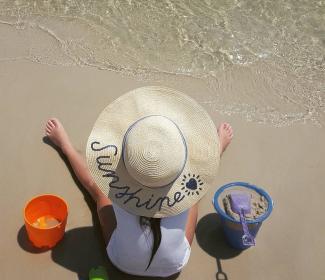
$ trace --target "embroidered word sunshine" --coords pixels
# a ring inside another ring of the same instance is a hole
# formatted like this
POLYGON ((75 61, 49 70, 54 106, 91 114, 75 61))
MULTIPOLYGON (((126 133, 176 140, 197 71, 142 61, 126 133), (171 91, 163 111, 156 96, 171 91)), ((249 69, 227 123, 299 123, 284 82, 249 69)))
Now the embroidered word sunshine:
POLYGON ((109 145, 98 147, 100 145, 100 142, 95 141, 91 143, 91 149, 96 152, 102 151, 107 149, 108 155, 100 155, 96 157, 97 169, 102 172, 102 177, 112 179, 109 183, 109 187, 119 191, 115 194, 115 198, 123 200, 123 204, 129 203, 132 201, 138 209, 139 208, 144 207, 149 210, 153 209, 154 207, 158 207, 159 212, 164 204, 169 207, 173 207, 175 204, 180 202, 184 199, 185 195, 180 192, 175 192, 172 198, 166 196, 156 197, 153 193, 149 199, 141 200, 141 197, 138 196, 144 188, 137 188, 135 191, 128 186, 120 186, 118 183, 120 179, 117 173, 108 167, 112 165, 111 161, 111 157, 116 156, 118 152, 118 148, 114 145, 109 145))

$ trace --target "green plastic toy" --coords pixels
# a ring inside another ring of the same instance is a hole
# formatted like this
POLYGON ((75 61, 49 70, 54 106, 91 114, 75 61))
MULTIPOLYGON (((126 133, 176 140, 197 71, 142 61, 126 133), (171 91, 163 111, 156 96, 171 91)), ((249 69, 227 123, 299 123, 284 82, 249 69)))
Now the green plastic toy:
POLYGON ((101 266, 96 267, 98 268, 92 268, 89 273, 89 280, 109 280, 105 267, 101 266))

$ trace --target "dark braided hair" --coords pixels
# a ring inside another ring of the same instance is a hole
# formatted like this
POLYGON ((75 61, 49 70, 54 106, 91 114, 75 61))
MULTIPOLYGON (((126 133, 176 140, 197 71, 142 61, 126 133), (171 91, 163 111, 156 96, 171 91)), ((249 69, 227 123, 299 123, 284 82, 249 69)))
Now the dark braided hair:
POLYGON ((142 216, 140 216, 140 226, 142 227, 149 226, 150 224, 150 228, 153 235, 153 246, 150 259, 147 267, 146 270, 148 269, 160 245, 161 241, 161 230, 160 226, 161 222, 161 218, 150 218, 142 216))

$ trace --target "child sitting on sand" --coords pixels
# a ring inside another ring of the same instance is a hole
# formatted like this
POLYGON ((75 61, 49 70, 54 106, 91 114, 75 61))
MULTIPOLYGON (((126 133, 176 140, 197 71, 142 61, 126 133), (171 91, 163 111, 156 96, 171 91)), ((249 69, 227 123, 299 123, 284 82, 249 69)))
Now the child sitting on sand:
POLYGON ((114 265, 120 270, 134 275, 166 277, 178 273, 188 262, 191 244, 194 236, 198 213, 197 203, 213 183, 219 163, 219 158, 231 141, 233 134, 231 126, 223 122, 216 131, 213 123, 206 112, 192 99, 174 90, 158 87, 147 87, 135 90, 120 97, 104 110, 96 122, 88 141, 87 150, 87 163, 74 148, 63 126, 58 119, 52 118, 47 121, 45 133, 55 145, 59 147, 68 159, 77 177, 97 204, 97 211, 109 258, 114 265))

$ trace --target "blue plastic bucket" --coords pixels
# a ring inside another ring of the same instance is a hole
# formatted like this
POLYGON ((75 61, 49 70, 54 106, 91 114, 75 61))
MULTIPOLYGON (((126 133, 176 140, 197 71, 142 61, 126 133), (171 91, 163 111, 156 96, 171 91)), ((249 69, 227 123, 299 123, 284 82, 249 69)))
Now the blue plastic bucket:
POLYGON ((254 220, 247 220, 248 227, 251 234, 255 238, 262 223, 271 213, 273 209, 273 202, 270 196, 262 189, 256 186, 243 182, 234 182, 221 186, 216 192, 213 199, 213 204, 216 210, 220 217, 222 226, 227 240, 233 248, 242 250, 251 247, 243 244, 242 240, 243 232, 242 228, 241 223, 230 216, 219 206, 219 196, 227 189, 236 187, 247 188, 254 191, 263 196, 264 196, 268 203, 268 207, 265 213, 256 219, 254 220))

